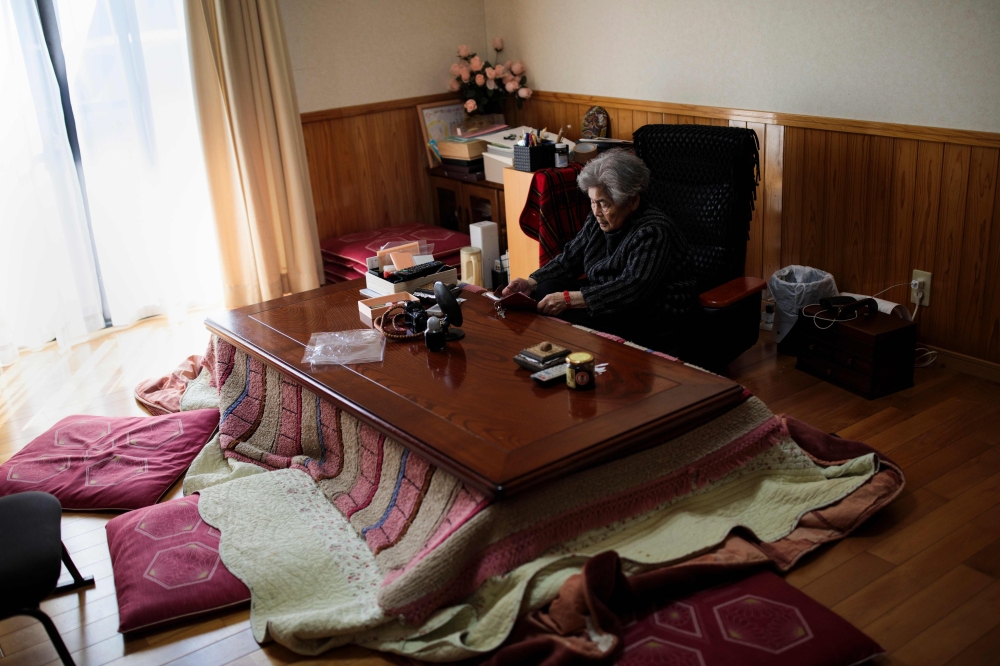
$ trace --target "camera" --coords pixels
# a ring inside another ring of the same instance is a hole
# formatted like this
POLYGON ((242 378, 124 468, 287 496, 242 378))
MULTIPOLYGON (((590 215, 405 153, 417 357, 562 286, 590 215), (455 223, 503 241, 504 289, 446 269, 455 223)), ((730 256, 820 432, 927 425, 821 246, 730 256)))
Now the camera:
POLYGON ((404 303, 404 321, 407 328, 414 333, 424 332, 427 327, 428 318, 427 314, 421 305, 418 302, 408 301, 404 303))

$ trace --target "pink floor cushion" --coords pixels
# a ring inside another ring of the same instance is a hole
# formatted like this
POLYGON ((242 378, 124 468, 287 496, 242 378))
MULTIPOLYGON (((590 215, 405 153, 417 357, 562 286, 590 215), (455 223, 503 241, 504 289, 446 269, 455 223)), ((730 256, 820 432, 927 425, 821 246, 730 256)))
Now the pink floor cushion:
POLYGON ((884 652, 878 644, 848 622, 770 572, 762 572, 734 584, 710 589, 660 607, 625 626, 625 647, 622 657, 617 663, 621 666, 644 664, 690 664, 694 666, 762 666, 776 664, 787 666, 830 666, 858 664, 884 652))
POLYGON ((368 257, 374 256, 379 249, 389 241, 425 241, 434 245, 433 253, 436 258, 446 257, 455 253, 461 248, 470 245, 470 237, 466 234, 436 226, 416 225, 402 225, 354 233, 321 242, 322 253, 325 260, 338 262, 346 265, 357 264, 364 266, 368 257))
POLYGON ((199 515, 197 494, 121 515, 108 522, 106 527, 119 610, 119 631, 123 633, 244 603, 250 599, 249 589, 225 568, 219 554, 220 532, 203 521, 199 515))
POLYGON ((153 505, 180 476, 203 447, 219 423, 219 412, 213 408, 152 417, 123 417, 71 416, 63 419, 31 442, 0 467, 0 496, 33 490, 51 493, 59 499, 64 509, 81 510, 129 510, 153 505))
POLYGON ((348 267, 340 264, 324 263, 324 271, 328 280, 337 282, 363 278, 365 274, 360 268, 348 267))

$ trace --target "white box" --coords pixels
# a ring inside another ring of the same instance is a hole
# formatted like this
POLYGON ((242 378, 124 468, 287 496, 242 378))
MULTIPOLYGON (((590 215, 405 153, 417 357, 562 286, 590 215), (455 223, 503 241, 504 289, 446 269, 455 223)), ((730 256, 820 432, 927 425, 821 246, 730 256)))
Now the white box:
MULTIPOLYGON (((440 281, 449 286, 457 284, 457 272, 455 268, 450 268, 444 271, 405 282, 392 283, 370 272, 366 273, 366 287, 380 294, 385 295, 403 292, 412 292, 416 289, 435 282, 440 281)), ((367 264, 369 269, 377 268, 378 262, 377 257, 368 257, 367 264)))
POLYGON ((484 152, 483 156, 485 172, 485 179, 488 181, 501 184, 503 183, 503 168, 513 166, 513 157, 508 157, 484 152))
POLYGON ((482 274, 483 284, 488 290, 493 290, 492 277, 492 272, 495 260, 499 258, 498 224, 491 221, 483 221, 470 224, 469 229, 471 245, 481 249, 482 257, 482 274))
POLYGON ((396 294, 389 294, 358 301, 359 311, 362 321, 370 326, 372 321, 392 307, 394 303, 401 301, 410 301, 419 302, 421 300, 407 292, 396 294))

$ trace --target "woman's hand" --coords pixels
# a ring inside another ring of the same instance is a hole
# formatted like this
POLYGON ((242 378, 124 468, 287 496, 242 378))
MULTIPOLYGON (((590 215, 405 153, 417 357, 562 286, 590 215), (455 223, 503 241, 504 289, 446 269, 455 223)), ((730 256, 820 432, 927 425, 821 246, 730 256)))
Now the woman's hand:
POLYGON ((530 278, 516 278, 504 288, 501 295, 505 297, 515 293, 523 293, 529 297, 537 285, 536 281, 530 278))
POLYGON ((584 308, 586 305, 582 292, 578 291, 569 292, 570 301, 568 304, 563 293, 553 293, 546 296, 538 303, 537 310, 539 313, 551 316, 557 316, 569 308, 584 308))

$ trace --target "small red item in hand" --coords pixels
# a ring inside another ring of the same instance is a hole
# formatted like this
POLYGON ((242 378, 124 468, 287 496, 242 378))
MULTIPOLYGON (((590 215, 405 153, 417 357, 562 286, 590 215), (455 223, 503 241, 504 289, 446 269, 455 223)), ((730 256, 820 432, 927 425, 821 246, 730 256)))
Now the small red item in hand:
POLYGON ((564 299, 568 307, 571 305, 571 300, 568 291, 564 291, 563 294, 564 299))

